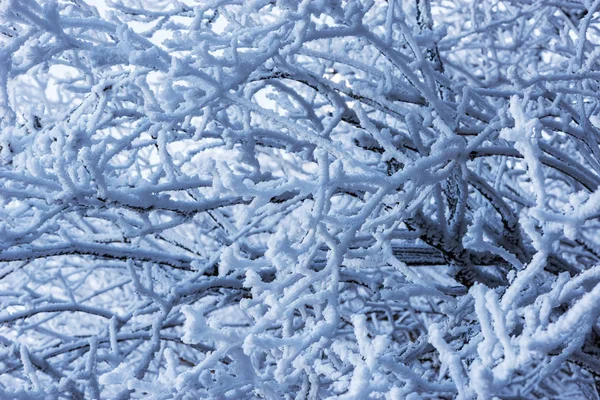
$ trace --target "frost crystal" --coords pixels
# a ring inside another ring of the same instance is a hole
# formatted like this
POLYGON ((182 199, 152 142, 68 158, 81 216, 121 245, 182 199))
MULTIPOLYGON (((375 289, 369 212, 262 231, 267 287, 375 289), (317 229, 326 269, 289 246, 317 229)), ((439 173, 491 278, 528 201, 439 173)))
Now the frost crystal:
POLYGON ((534 399, 597 399, 600 386, 600 145, 600 1, 342 0, 1 0, 0 5, 0 399, 534 399))

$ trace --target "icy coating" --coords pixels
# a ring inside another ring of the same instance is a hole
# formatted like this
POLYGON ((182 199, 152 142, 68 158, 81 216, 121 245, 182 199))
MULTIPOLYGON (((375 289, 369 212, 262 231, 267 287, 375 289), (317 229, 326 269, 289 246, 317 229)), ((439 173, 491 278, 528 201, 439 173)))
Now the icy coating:
POLYGON ((599 399, 600 369, 600 0, 519 1, 469 0, 1 0, 0 5, 0 399, 571 399, 599 399))

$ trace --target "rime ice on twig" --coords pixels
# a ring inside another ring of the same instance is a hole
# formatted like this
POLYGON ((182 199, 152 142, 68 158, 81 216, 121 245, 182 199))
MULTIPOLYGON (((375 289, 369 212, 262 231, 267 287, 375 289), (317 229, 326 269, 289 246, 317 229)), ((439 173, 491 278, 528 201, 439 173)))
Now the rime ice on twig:
POLYGON ((398 0, 108 1, 3 0, 0 11, 0 398, 230 398, 347 398, 599 398, 600 241, 597 236, 600 198, 598 2, 526 2, 398 0))

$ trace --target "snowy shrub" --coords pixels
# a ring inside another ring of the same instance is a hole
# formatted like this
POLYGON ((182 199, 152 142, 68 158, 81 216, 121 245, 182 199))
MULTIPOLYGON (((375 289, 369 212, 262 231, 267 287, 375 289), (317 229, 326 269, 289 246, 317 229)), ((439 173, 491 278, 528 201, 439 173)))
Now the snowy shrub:
POLYGON ((342 0, 2 0, 0 8, 0 399, 49 399, 245 399, 598 398, 600 362, 600 1, 342 0))

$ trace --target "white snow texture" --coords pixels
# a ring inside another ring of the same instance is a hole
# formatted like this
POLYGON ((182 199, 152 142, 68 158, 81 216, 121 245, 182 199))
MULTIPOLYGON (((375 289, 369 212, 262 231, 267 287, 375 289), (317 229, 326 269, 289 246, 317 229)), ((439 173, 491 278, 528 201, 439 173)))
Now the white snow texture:
POLYGON ((460 0, 0 0, 0 399, 599 399, 600 370, 600 0, 516 1, 460 0))

